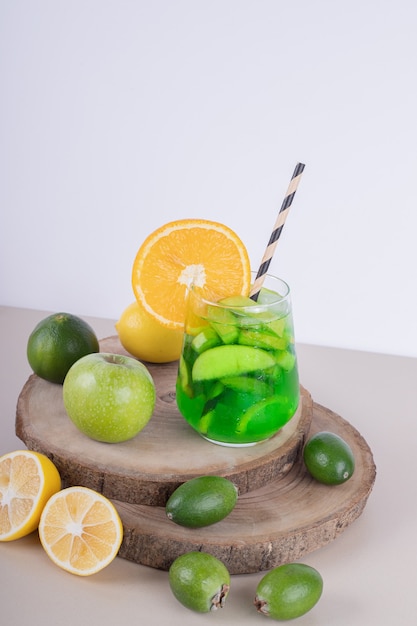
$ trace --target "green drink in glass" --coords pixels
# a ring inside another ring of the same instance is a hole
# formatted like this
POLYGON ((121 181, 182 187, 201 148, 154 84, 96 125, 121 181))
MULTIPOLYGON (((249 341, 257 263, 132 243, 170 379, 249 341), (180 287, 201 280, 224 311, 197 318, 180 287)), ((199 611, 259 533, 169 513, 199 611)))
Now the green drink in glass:
POLYGON ((199 295, 196 290, 190 289, 182 353, 180 358, 176 389, 177 405, 185 420, 202 436, 211 442, 227 446, 248 446, 267 440, 277 433, 295 414, 300 400, 299 383, 289 286, 280 279, 267 274, 256 302, 245 296, 232 296, 217 302, 210 302, 199 295))

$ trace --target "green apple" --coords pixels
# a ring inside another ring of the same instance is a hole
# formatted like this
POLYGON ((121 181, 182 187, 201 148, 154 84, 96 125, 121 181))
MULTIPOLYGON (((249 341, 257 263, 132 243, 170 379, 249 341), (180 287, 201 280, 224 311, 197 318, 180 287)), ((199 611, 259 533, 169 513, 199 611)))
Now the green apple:
POLYGON ((145 365, 132 357, 108 353, 94 353, 82 357, 71 366, 64 380, 63 387, 63 397, 64 405, 69 417, 78 429, 92 439, 103 442, 116 443, 132 439, 143 429, 150 419, 154 410, 156 397, 155 386, 151 375, 145 365))

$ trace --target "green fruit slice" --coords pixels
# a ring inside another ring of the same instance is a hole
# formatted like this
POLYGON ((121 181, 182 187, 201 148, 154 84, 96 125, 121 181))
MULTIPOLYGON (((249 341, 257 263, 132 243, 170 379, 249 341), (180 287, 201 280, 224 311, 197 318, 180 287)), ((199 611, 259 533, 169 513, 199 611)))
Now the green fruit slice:
POLYGON ((206 350, 214 347, 221 344, 221 340, 218 333, 214 329, 210 327, 206 327, 197 335, 193 338, 191 345, 194 350, 199 354, 206 350))
POLYGON ((282 336, 285 330, 287 322, 287 316, 282 317, 282 313, 276 311, 263 308, 266 303, 256 302, 249 297, 243 296, 233 296, 222 299, 219 304, 231 307, 231 311, 236 315, 237 323, 243 327, 250 327, 256 325, 267 325, 267 330, 270 330, 281 336, 282 336), (249 306, 252 310, 242 311, 243 307, 248 308, 249 306))
POLYGON ((230 376, 234 376, 251 372, 258 370, 265 370, 275 365, 275 361, 272 355, 260 349, 247 346, 235 345, 226 345, 213 348, 202 353, 195 361, 192 371, 192 377, 194 381, 210 380, 215 378, 219 379, 230 376))
POLYGON ((299 563, 290 563, 278 567, 267 573, 261 580, 258 585, 254 602, 255 606, 260 613, 277 620, 289 620, 300 617, 312 609, 321 597, 323 588, 323 581, 319 572, 310 566, 299 563))
POLYGON ((303 456, 306 467, 312 476, 319 482, 330 485, 337 485, 346 482, 353 474, 355 466, 355 459, 351 448, 343 439, 334 433, 323 431, 311 437, 304 447, 303 456))
POLYGON ((214 556, 205 552, 191 551, 176 558, 169 569, 169 582, 172 593, 183 606, 200 613, 206 613, 223 607, 230 588, 230 575, 224 564, 214 556))
POLYGON ((238 295, 234 296, 230 296, 222 299, 218 303, 226 306, 237 307, 249 307, 258 306, 258 304, 248 296, 238 295))
POLYGON ((210 324, 221 339, 224 344, 230 344, 235 342, 238 336, 238 330, 236 318, 232 311, 222 308, 214 306, 208 306, 208 320, 210 324))
POLYGON ((227 479, 219 476, 202 476, 190 480, 179 486, 172 494, 168 500, 165 508, 167 517, 177 524, 191 528, 198 528, 217 523, 231 513, 237 501, 238 494, 235 485, 227 479))
POLYGON ((287 324, 287 317, 283 317, 272 320, 268 325, 270 330, 281 337, 283 337, 284 336, 287 324))
POLYGON ((262 329, 242 329, 239 334, 239 344, 251 346, 256 346, 267 349, 280 350, 284 350, 288 344, 287 340, 270 331, 266 327, 262 327, 262 329))
POLYGON ((224 390, 224 385, 221 381, 213 380, 212 384, 207 387, 206 390, 205 394, 207 401, 212 400, 220 395, 224 390))
POLYGON ((239 392, 247 393, 255 398, 267 397, 271 391, 271 385, 263 381, 256 378, 244 376, 229 376, 221 379, 222 385, 239 392))
POLYGON ((193 394, 190 385, 190 373, 186 361, 181 354, 179 362, 178 375, 178 381, 182 389, 187 396, 192 397, 193 394))
POLYGON ((255 423, 259 421, 263 422, 272 413, 276 415, 276 419, 274 424, 274 428, 278 428, 284 425, 288 420, 287 414, 282 415, 281 420, 279 418, 284 402, 281 396, 276 395, 268 397, 253 405, 245 412, 240 421, 238 431, 240 434, 244 434, 247 430, 251 422, 255 423), (278 424, 280 420, 282 424, 278 424))
POLYGON ((296 362, 296 358, 294 353, 287 350, 285 351, 278 351, 274 353, 274 356, 277 364, 284 370, 288 372, 294 368, 296 362))
POLYGON ((215 415, 215 411, 214 410, 210 410, 205 413, 203 413, 200 419, 198 424, 198 428, 199 432, 203 435, 208 435, 208 431, 212 422, 213 416, 215 415))

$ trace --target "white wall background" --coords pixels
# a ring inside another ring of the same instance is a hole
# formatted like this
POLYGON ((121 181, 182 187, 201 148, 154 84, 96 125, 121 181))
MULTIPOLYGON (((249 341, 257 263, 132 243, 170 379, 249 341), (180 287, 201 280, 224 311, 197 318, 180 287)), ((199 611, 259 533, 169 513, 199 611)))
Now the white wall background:
POLYGON ((388 353, 417 356, 416 236, 417 218, 417 3, 413 0, 149 0, 0 0, 0 304, 116 318, 133 299, 130 282, 131 266, 139 245, 152 230, 173 218, 198 217, 222 221, 234 229, 246 243, 255 269, 258 265, 296 162, 301 161, 307 165, 270 270, 291 283, 298 341, 388 353))

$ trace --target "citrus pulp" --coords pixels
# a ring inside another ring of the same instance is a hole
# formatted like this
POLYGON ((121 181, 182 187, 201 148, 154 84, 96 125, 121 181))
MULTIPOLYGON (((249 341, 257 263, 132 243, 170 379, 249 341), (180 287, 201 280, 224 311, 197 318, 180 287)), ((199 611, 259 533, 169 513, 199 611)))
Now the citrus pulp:
POLYGON ((187 293, 191 286, 213 302, 231 295, 249 295, 251 277, 249 257, 246 248, 238 236, 229 227, 216 222, 200 219, 184 219, 165 224, 147 237, 139 249, 135 258, 132 271, 132 286, 136 299, 149 314, 163 325, 173 329, 183 330, 185 317, 187 293))
POLYGON ((42 545, 50 559, 57 565, 68 572, 82 576, 90 575, 98 572, 111 563, 117 555, 123 538, 123 529, 121 520, 117 511, 112 502, 100 493, 82 486, 74 486, 61 490, 49 499, 42 513, 39 525, 39 534, 42 545))
POLYGON ((43 507, 51 496, 61 489, 61 480, 58 470, 49 458, 42 454, 27 450, 20 450, 5 454, 0 459, 0 541, 11 541, 27 535, 35 530, 38 526, 43 507))

